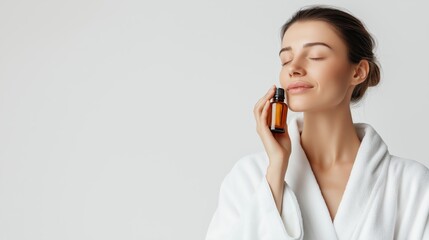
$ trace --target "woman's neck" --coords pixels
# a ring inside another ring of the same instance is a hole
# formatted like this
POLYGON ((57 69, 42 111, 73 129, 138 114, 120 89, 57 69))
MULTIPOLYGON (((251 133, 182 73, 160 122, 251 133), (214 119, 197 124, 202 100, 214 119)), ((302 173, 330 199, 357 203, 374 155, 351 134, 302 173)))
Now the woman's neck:
POLYGON ((360 141, 353 123, 349 107, 341 109, 333 109, 328 111, 318 112, 304 112, 303 126, 301 134, 301 144, 311 165, 316 165, 323 169, 329 169, 336 166, 338 164, 354 162, 358 150, 360 145, 360 141))

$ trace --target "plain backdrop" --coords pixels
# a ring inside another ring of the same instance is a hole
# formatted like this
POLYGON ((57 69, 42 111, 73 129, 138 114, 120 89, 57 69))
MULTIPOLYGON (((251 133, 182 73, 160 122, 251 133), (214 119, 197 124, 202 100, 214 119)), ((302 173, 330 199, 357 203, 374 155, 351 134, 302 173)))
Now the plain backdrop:
MULTIPOLYGON (((263 150, 263 146, 255 130, 253 107, 273 83, 279 85, 280 61, 278 57, 281 25, 298 9, 309 4, 322 3, 345 8, 364 22, 377 41, 376 55, 382 67, 382 79, 380 85, 369 90, 361 104, 353 109, 353 121, 371 123, 387 144, 392 154, 419 161, 429 167, 428 145, 429 127, 428 61, 429 53, 429 17, 426 1, 255 1, 204 1, 200 0, 168 1, 112 1, 90 0, 60 1, 0 0, 0 239, 50 239, 143 239, 147 240, 170 239, 203 239, 216 206, 221 181, 238 159, 247 154, 263 150)), ((289 118, 298 113, 290 112, 289 118)))

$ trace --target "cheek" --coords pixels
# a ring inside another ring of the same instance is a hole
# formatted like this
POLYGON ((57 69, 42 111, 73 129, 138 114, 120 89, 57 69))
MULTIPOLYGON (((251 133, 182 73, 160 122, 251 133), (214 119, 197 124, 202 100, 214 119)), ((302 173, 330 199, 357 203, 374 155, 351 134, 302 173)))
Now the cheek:
MULTIPOLYGON (((347 70, 347 66, 344 65, 344 63, 336 62, 335 63, 321 64, 316 67, 310 68, 312 72, 307 72, 312 79, 317 85, 313 96, 312 103, 307 103, 306 107, 310 109, 320 109, 329 107, 336 106, 343 102, 347 95, 348 89, 347 70), (313 100, 318 99, 315 101, 313 100)), ((303 109, 305 107, 300 107, 303 109)))
POLYGON ((310 68, 311 73, 308 74, 311 75, 314 81, 318 83, 321 92, 339 92, 341 93, 346 91, 348 87, 347 77, 348 75, 347 66, 344 65, 344 62, 338 61, 331 61, 324 64, 320 64, 316 67, 310 68))

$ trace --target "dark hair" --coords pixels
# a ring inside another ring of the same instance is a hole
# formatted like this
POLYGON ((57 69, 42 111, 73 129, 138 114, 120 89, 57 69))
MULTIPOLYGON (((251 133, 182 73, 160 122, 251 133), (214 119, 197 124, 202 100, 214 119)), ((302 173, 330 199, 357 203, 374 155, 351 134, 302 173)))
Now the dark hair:
POLYGON ((348 49, 348 58, 351 63, 359 63, 360 60, 365 59, 369 62, 369 72, 365 80, 354 88, 351 98, 351 102, 354 103, 358 102, 363 96, 368 87, 377 85, 380 81, 380 66, 373 52, 375 45, 375 40, 367 30, 361 21, 347 12, 329 6, 317 5, 303 7, 293 15, 281 28, 281 41, 282 41, 285 33, 292 24, 299 21, 316 20, 323 21, 333 26, 339 35, 344 41, 348 49))

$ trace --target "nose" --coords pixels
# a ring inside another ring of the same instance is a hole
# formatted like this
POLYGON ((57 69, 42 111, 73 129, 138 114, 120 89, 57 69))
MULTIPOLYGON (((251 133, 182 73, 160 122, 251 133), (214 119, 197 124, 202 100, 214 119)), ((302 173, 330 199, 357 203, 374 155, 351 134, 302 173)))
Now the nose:
POLYGON ((298 65, 296 61, 292 61, 289 66, 288 72, 290 77, 294 77, 301 76, 305 75, 305 70, 302 66, 298 65))

